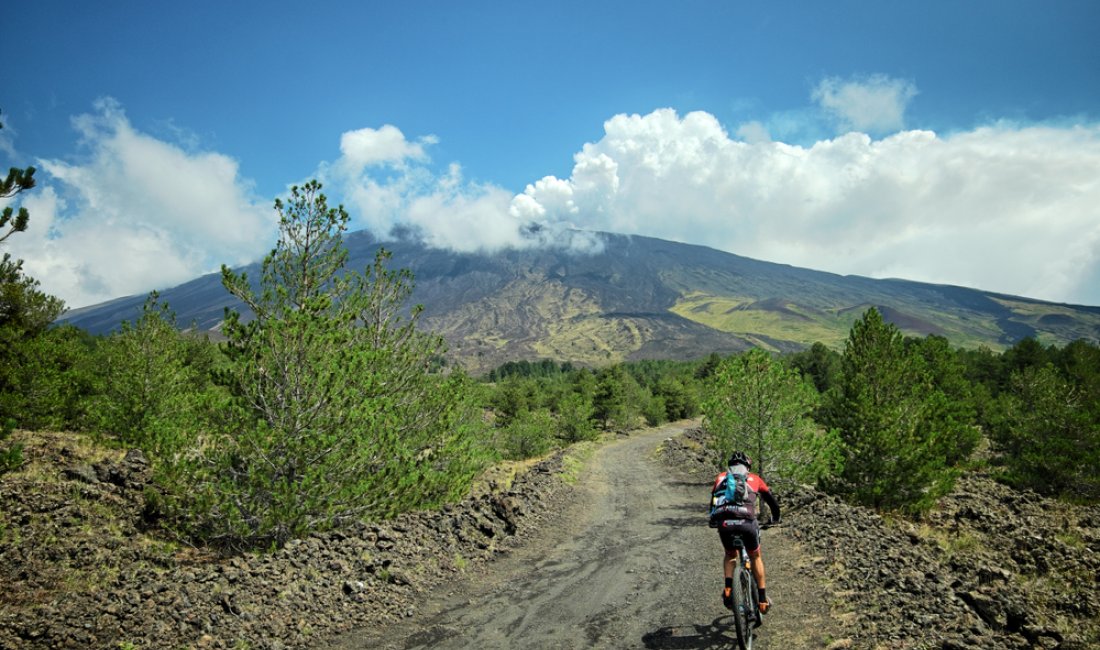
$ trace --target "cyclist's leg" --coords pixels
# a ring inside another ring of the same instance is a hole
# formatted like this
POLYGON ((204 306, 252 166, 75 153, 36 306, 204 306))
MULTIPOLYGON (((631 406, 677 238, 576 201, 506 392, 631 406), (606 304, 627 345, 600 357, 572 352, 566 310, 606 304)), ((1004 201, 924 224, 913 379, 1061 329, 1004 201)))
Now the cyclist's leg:
POLYGON ((723 567, 724 584, 722 595, 723 604, 728 608, 732 607, 732 597, 731 593, 733 578, 734 566, 739 554, 736 543, 739 536, 738 532, 723 526, 719 530, 719 536, 724 548, 723 567))
POLYGON ((756 582, 762 612, 766 611, 771 604, 766 597, 766 574, 764 562, 762 558, 762 549, 760 541, 759 526, 754 520, 751 526, 743 536, 747 553, 750 559, 752 572, 756 582))
POLYGON ((757 582, 758 587, 762 592, 766 587, 765 579, 766 575, 765 568, 760 548, 758 547, 755 552, 749 552, 751 563, 752 572, 757 582))

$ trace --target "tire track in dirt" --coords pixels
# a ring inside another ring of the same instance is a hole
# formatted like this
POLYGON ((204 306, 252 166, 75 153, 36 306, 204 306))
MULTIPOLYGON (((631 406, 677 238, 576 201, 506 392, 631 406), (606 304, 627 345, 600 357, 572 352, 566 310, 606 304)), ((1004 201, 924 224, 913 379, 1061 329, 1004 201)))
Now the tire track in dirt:
MULTIPOLYGON (((419 615, 381 630, 361 630, 333 640, 330 650, 447 648, 727 648, 735 643, 728 613, 719 602, 721 549, 716 533, 706 526, 705 509, 710 483, 674 474, 656 458, 655 450, 666 439, 682 432, 689 423, 678 423, 637 433, 598 448, 579 478, 574 501, 557 516, 554 528, 542 531, 537 540, 431 594, 425 594, 419 615)), ((756 648, 823 648, 827 643, 828 609, 823 590, 814 585, 812 562, 779 527, 766 532, 764 546, 769 569, 769 593, 777 607, 759 633, 756 648)))

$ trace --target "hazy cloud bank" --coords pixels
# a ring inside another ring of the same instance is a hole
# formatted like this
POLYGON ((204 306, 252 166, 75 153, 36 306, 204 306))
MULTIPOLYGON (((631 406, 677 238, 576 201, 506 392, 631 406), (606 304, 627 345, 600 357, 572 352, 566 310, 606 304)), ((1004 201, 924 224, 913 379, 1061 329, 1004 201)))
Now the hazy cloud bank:
MULTIPOLYGON (((569 178, 543 177, 514 197, 498 187, 465 183, 456 164, 438 178, 427 171, 425 150, 417 143, 390 143, 389 150, 411 152, 399 159, 386 159, 387 179, 380 183, 377 167, 341 177, 338 182, 365 225, 381 236, 399 226, 413 226, 431 245, 467 251, 538 245, 568 245, 579 251, 599 249, 598 239, 569 237, 574 228, 646 235, 706 245, 755 258, 841 273, 955 284, 1059 301, 1100 304, 1100 138, 1100 125, 1048 126, 1002 122, 967 131, 946 134, 905 129, 907 107, 918 93, 914 83, 878 75, 853 79, 826 78, 813 89, 814 121, 834 124, 837 135, 803 147, 773 140, 764 122, 737 125, 734 136, 710 113, 659 109, 645 115, 617 115, 606 121, 602 139, 582 145, 569 178), (543 239, 528 237, 531 224, 537 224, 543 239)), ((347 153, 333 168, 346 168, 347 153)), ((393 127, 382 127, 392 136, 401 133, 393 127)))
POLYGON ((44 289, 74 307, 174 285, 218 268, 221 263, 238 264, 255 260, 272 239, 274 219, 266 200, 258 203, 239 174, 236 161, 219 153, 187 151, 134 130, 117 102, 105 99, 96 104, 96 113, 75 117, 72 124, 81 137, 82 152, 77 163, 39 159, 39 187, 19 197, 32 214, 28 231, 8 239, 13 256, 23 258, 25 271, 40 281, 44 289))
POLYGON ((395 232, 415 232, 430 246, 468 252, 552 246, 584 253, 599 250, 601 245, 597 236, 576 230, 570 219, 556 214, 551 221, 513 208, 514 194, 493 184, 479 184, 466 181, 459 163, 450 163, 442 174, 433 173, 426 147, 438 141, 432 135, 410 143, 396 126, 385 125, 378 129, 367 128, 345 133, 341 137, 341 157, 334 162, 323 164, 317 174, 324 183, 342 195, 355 222, 383 239, 393 236, 395 232))
POLYGON ((944 136, 928 131, 902 131, 878 140, 856 131, 804 147, 756 138, 752 143, 732 138, 711 114, 678 115, 669 108, 644 115, 618 115, 606 122, 604 138, 581 148, 569 179, 545 178, 530 185, 513 202, 514 211, 548 220, 568 219, 586 227, 698 243, 756 258, 841 273, 955 284, 1054 300, 1100 305, 1100 288, 1095 284, 1100 262, 1100 124, 1060 127, 1001 124, 944 136))
MULTIPOLYGON (((521 193, 467 180, 458 162, 440 166, 431 159, 434 135, 410 139, 394 125, 348 131, 339 138, 339 157, 315 169, 331 197, 346 204, 354 224, 385 239, 396 232, 416 232, 429 245, 467 252, 554 245, 581 253, 600 251, 601 241, 587 230, 639 234, 705 245, 755 258, 842 273, 964 285, 1045 299, 1100 306, 1100 124, 1063 126, 998 123, 962 132, 941 134, 905 128, 907 105, 918 95, 914 84, 879 76, 853 80, 827 79, 812 90, 814 121, 836 125, 836 135, 802 146, 774 140, 768 120, 725 127, 710 113, 659 109, 645 115, 615 115, 604 123, 604 136, 579 148, 569 178, 548 176, 530 183, 521 193)), ((260 259, 276 235, 270 198, 257 199, 232 158, 159 140, 134 129, 117 103, 106 99, 72 123, 81 137, 81 153, 71 161, 40 160, 39 187, 20 199, 32 211, 31 230, 8 241, 46 290, 77 306, 176 284, 218 267, 260 259)))

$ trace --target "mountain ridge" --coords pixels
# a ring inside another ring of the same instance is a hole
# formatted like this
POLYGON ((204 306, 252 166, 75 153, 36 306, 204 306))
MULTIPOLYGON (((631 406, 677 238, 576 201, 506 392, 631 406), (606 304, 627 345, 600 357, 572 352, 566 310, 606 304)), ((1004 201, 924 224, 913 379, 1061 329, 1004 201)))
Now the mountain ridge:
MULTIPOLYGON (((410 240, 380 241, 364 231, 346 234, 350 269, 367 268, 380 246, 394 253, 389 268, 410 268, 416 285, 410 302, 423 304, 422 325, 447 339, 450 358, 471 370, 483 371, 510 360, 544 358, 594 365, 644 358, 687 359, 760 347, 776 351, 796 351, 818 341, 835 348, 842 345, 852 324, 872 305, 908 335, 942 335, 959 347, 1002 349, 1030 335, 1044 343, 1061 345, 1080 338, 1100 343, 1100 307, 1071 305, 957 286, 838 274, 763 261, 704 247, 641 236, 598 233, 605 245, 600 253, 582 254, 553 249, 511 249, 492 254, 456 252, 431 248, 410 240)), ((158 292, 177 314, 178 323, 216 333, 227 307, 244 311, 244 306, 225 291, 215 272, 158 292)), ((146 296, 140 294, 66 312, 60 319, 94 333, 105 333, 138 316, 146 296)), ((242 267, 252 279, 260 277, 258 263, 242 267)))

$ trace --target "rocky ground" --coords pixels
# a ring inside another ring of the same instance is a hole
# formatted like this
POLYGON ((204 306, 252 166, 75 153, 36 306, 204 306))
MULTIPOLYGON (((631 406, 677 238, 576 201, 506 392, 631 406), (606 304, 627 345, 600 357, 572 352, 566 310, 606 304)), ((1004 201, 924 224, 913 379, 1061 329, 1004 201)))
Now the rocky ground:
MULTIPOLYGON (((812 567, 830 576, 834 618, 844 623, 844 635, 837 647, 872 648, 1016 649, 1037 648, 1100 648, 1100 507, 1077 506, 1004 486, 980 471, 961 478, 954 491, 921 520, 888 518, 805 487, 780 493, 784 524, 812 555, 812 567)), ((701 444, 698 432, 690 432, 665 446, 666 459, 680 467, 696 466, 699 473, 711 472, 717 461, 701 444)))
MULTIPOLYGON (((75 435, 16 432, 29 462, 21 471, 0 476, 0 648, 307 648, 348 630, 381 627, 414 615, 433 586, 458 575, 470 576, 538 535, 576 495, 570 476, 580 461, 560 454, 525 468, 504 468, 475 495, 438 513, 413 513, 391 521, 303 539, 273 554, 220 558, 170 542, 144 526, 142 515, 149 467, 140 453, 104 450, 75 435)), ((804 556, 797 564, 822 574, 839 630, 818 645, 833 648, 1100 648, 1100 508, 1076 506, 1010 489, 977 472, 961 480, 956 490, 921 521, 884 517, 806 488, 781 492, 785 520, 780 532, 796 541, 804 556)), ((663 442, 662 458, 676 468, 708 477, 716 465, 692 432, 663 442)), ((789 600, 782 615, 796 621, 801 614, 789 600)))
POLYGON ((524 540, 571 489, 561 476, 570 459, 560 454, 515 472, 502 470, 478 495, 434 513, 412 513, 384 523, 308 537, 272 554, 220 558, 170 542, 143 528, 144 491, 149 467, 139 452, 103 451, 76 435, 16 432, 15 439, 25 444, 26 467, 0 478, 0 647, 7 649, 42 648, 304 648, 340 631, 383 624, 413 614, 428 587, 455 573, 469 571, 524 540))

